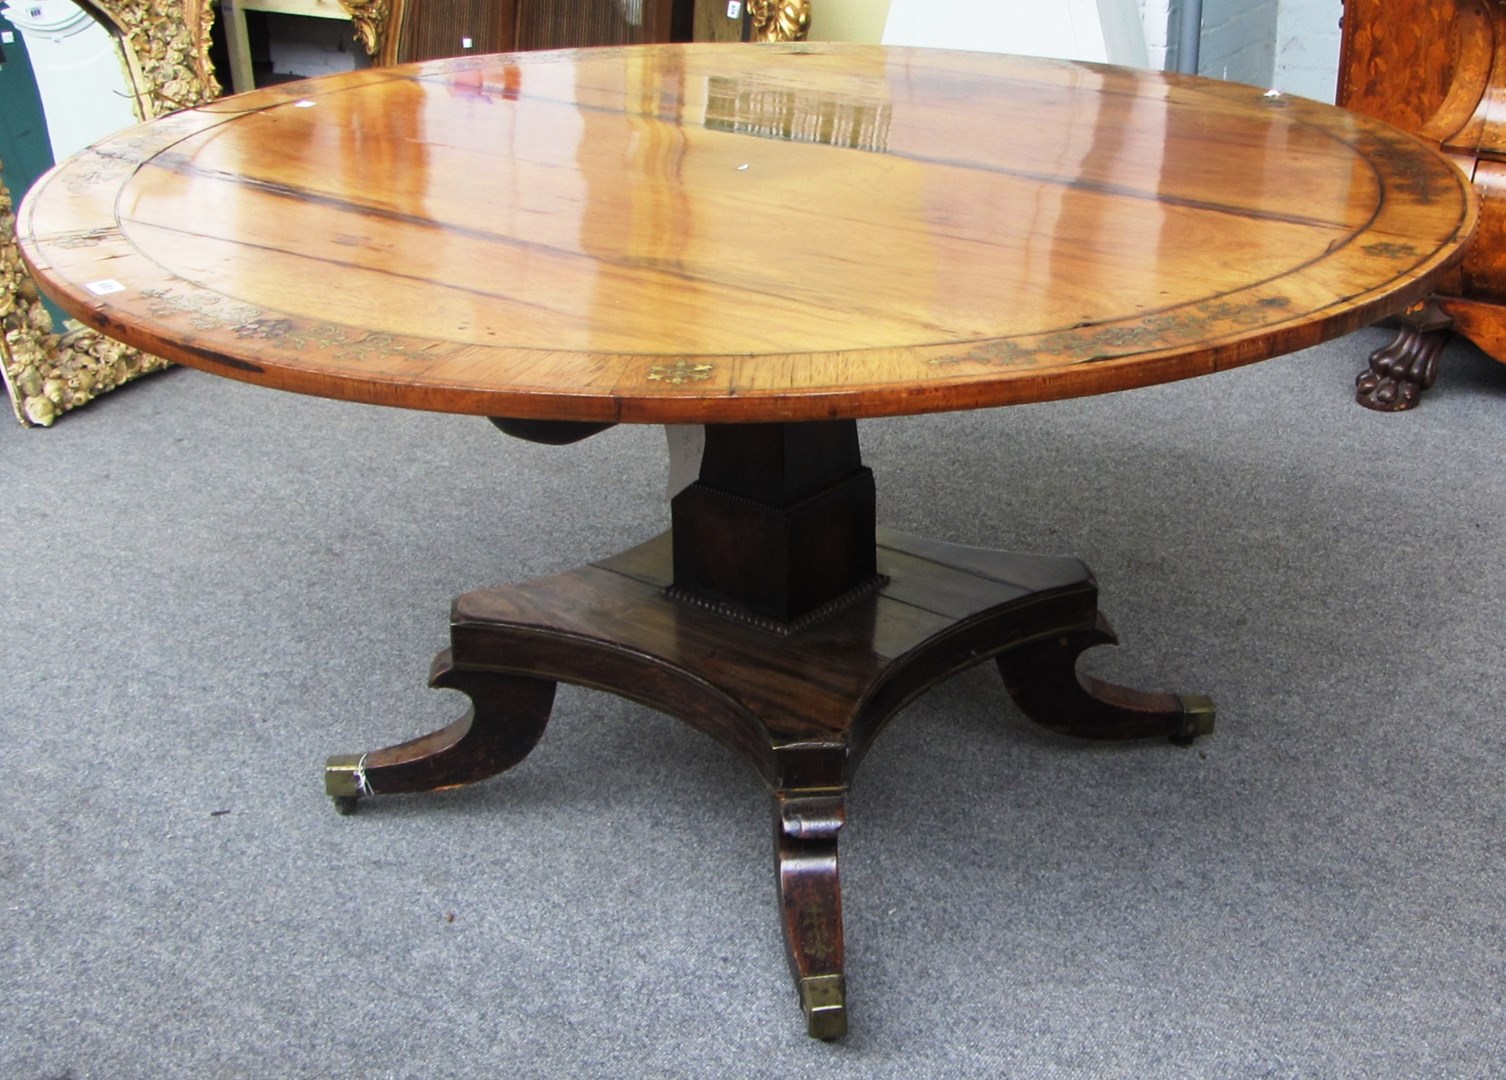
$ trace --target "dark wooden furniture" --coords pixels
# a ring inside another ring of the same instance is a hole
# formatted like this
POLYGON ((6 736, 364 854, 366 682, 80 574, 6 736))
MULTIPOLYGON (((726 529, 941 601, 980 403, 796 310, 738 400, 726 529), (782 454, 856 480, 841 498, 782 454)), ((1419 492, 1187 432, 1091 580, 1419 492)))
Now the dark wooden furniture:
POLYGON ((631 6, 618 0, 392 0, 378 62, 388 64, 509 51, 664 42, 690 39, 693 22, 693 0, 638 0, 631 6))
POLYGON ((1462 266, 1442 279, 1435 299, 1405 315, 1397 339, 1375 353, 1357 381, 1357 399, 1368 407, 1389 411, 1411 408, 1436 377, 1438 357, 1452 332, 1464 335, 1497 360, 1506 361, 1506 117, 1500 102, 1506 90, 1506 3, 1501 0, 1345 0, 1338 104, 1414 132, 1444 150, 1472 180, 1481 200, 1481 228, 1462 266))
POLYGON ((1024 713, 1058 731, 1091 738, 1192 737, 1213 728, 1207 698, 1139 693, 1076 675, 1078 654, 1113 639, 1090 573, 1077 559, 976 550, 876 529, 873 476, 860 460, 857 419, 1094 394, 1207 373, 1312 344, 1377 320, 1429 295, 1474 228, 1474 203, 1460 174, 1415 140, 1335 108, 1206 80, 1022 58, 861 47, 705 45, 526 54, 365 71, 238 98, 233 107, 184 112, 106 142, 51 176, 21 208, 23 255, 63 305, 94 326, 208 371, 277 388, 389 405, 487 415, 513 435, 562 444, 619 422, 708 424, 700 479, 673 499, 671 533, 565 575, 460 596, 432 683, 468 694, 472 712, 450 727, 403 745, 330 759, 325 779, 336 804, 475 781, 518 763, 541 735, 559 680, 611 691, 675 715, 730 747, 763 776, 773 796, 780 908, 808 1031, 834 1037, 847 1026, 837 846, 849 783, 870 742, 905 703, 963 667, 993 661, 1024 713))

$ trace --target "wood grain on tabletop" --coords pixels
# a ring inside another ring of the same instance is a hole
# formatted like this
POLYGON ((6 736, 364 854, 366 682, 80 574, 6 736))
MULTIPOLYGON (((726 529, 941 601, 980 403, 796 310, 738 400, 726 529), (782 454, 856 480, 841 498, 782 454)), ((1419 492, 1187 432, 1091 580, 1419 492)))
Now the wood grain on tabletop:
POLYGON ((798 43, 772 46, 694 45, 516 54, 362 71, 235 96, 120 133, 59 167, 32 191, 17 229, 27 262, 77 318, 175 361, 275 387, 360 401, 502 416, 647 422, 794 420, 914 413, 1090 394, 1195 375, 1298 349, 1369 323, 1425 296, 1474 229, 1475 209, 1460 173, 1411 137, 1329 106, 1192 77, 1019 57, 798 43))

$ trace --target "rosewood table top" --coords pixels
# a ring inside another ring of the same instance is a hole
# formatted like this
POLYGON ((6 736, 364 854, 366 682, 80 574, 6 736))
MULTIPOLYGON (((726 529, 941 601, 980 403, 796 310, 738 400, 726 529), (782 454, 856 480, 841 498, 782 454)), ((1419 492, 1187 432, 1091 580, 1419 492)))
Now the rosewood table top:
POLYGON ((1476 215, 1463 176, 1406 134, 1331 108, 1234 84, 1075 63, 983 54, 796 43, 761 47, 694 45, 523 54, 374 69, 232 97, 123 132, 63 164, 33 189, 17 229, 26 260, 76 318, 151 352, 234 377, 306 393, 424 409, 554 420, 653 422, 811 420, 950 410, 1095 393, 1201 374, 1307 346, 1373 321, 1423 297, 1472 232, 1476 215))

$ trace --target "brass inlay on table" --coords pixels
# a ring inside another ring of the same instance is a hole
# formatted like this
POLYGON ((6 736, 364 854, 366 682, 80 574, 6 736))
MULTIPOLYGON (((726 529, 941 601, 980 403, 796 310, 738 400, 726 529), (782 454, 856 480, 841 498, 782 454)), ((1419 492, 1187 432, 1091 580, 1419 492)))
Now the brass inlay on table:
POLYGON ((1194 78, 984 54, 807 45, 671 46, 507 55, 367 71, 259 92, 167 118, 96 147, 40 183, 21 211, 21 245, 36 274, 77 317, 133 344, 235 379, 347 400, 483 415, 518 437, 563 444, 619 422, 708 424, 700 479, 672 500, 672 532, 567 574, 460 596, 430 682, 468 694, 473 712, 445 729, 398 746, 330 759, 327 789, 341 804, 475 781, 521 762, 542 733, 560 680, 615 692, 673 714, 729 746, 761 774, 772 792, 782 922, 809 1032, 835 1038, 848 1023, 837 849, 851 775, 882 726, 913 697, 965 667, 992 659, 1020 709, 1052 730, 1089 738, 1193 738, 1213 730, 1213 705, 1201 695, 1145 694, 1076 675, 1077 656, 1114 639, 1090 572, 1076 559, 965 548, 877 528, 873 477, 860 458, 857 419, 1098 394, 1217 371, 1311 345, 1416 303, 1461 255, 1476 208, 1459 171, 1409 136, 1317 103, 1194 78))

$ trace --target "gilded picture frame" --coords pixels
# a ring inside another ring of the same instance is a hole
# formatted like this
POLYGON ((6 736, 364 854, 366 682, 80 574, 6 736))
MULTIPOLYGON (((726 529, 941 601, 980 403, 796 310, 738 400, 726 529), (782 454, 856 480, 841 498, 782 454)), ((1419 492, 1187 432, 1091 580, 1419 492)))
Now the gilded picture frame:
MULTIPOLYGON (((83 327, 55 327, 35 284, 21 262, 15 239, 15 203, 4 183, 3 165, 0 161, 0 332, 0 349, 5 385, 16 415, 23 424, 50 426, 57 417, 132 379, 168 364, 83 327)), ((133 96, 134 113, 143 120, 210 100, 221 91, 207 52, 213 16, 210 0, 167 5, 151 0, 93 0, 79 3, 115 33, 133 96)))

